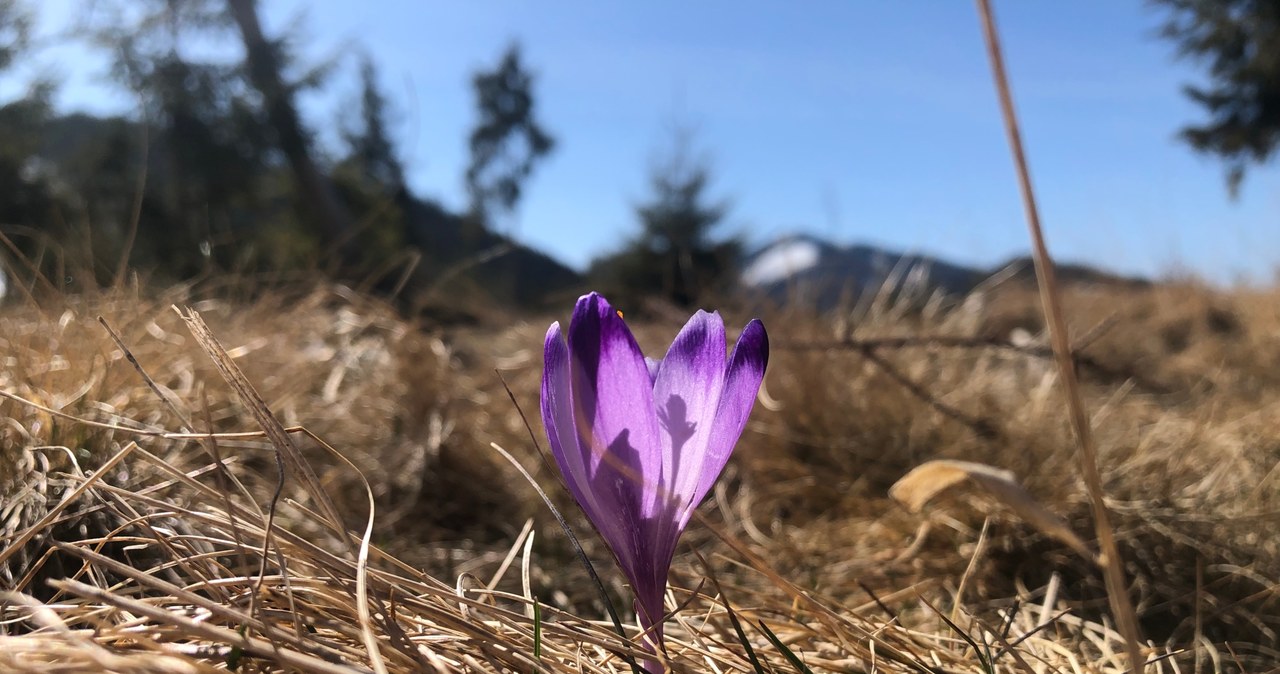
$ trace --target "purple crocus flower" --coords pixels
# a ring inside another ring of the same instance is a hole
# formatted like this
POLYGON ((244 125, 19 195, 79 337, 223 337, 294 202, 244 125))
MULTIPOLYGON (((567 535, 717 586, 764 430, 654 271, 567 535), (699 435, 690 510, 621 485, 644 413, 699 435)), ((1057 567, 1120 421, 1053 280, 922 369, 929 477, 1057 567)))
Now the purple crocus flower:
POLYGON ((567 486, 612 551, 636 595, 635 607, 641 629, 652 630, 648 645, 656 649, 662 642, 663 596, 676 543, 696 507, 719 476, 745 426, 769 359, 767 335, 759 319, 748 322, 730 357, 726 358, 724 324, 718 313, 697 312, 682 329, 661 361, 645 359, 620 313, 601 296, 593 292, 577 300, 565 343, 559 322, 551 324, 545 340, 541 409, 550 446, 567 486))

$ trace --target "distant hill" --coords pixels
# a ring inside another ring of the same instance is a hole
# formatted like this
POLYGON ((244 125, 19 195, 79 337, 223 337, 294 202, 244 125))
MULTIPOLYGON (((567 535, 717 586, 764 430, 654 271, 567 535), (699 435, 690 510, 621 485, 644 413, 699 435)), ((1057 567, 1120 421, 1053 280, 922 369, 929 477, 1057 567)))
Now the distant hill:
MULTIPOLYGON (((446 209, 433 199, 417 196, 404 189, 393 197, 401 217, 403 244, 420 250, 424 256, 413 279, 425 288, 437 288, 446 293, 461 283, 484 290, 492 299, 524 306, 581 284, 581 274, 547 255, 446 209)), ((50 119, 35 157, 36 163, 61 189, 74 197, 101 172, 103 157, 136 152, 143 131, 136 121, 121 117, 98 117, 75 112, 50 119)), ((150 141, 147 160, 151 163, 150 184, 171 178, 162 159, 169 150, 161 137, 150 141)), ((137 172, 137 157, 117 157, 115 164, 119 172, 137 172)), ((121 195, 127 207, 133 196, 131 191, 121 195)), ((135 178, 129 174, 127 183, 131 189, 135 178)), ((394 275, 387 282, 394 284, 394 275)))
MULTIPOLYGON (((812 235, 788 235, 780 238, 749 254, 743 262, 742 283, 779 303, 797 301, 819 308, 829 308, 841 301, 856 300, 868 293, 877 292, 889 282, 899 292, 911 292, 925 297, 938 290, 947 295, 965 295, 985 280, 1001 274, 1005 283, 1035 282, 1034 269, 1030 257, 1016 258, 990 269, 961 265, 930 256, 903 253, 868 245, 839 245, 812 235)), ((1149 284, 1148 280, 1119 276, 1086 265, 1061 264, 1056 267, 1060 281, 1071 283, 1094 283, 1136 285, 1149 284)))
MULTIPOLYGON (((1056 277, 1062 283, 1099 284, 1117 286, 1144 287, 1151 285, 1151 281, 1145 278, 1119 275, 1084 264, 1066 263, 1055 264, 1056 277)), ((1035 282, 1034 260, 1029 256, 1023 256, 1014 258, 994 268, 993 273, 1008 269, 1013 275, 1010 279, 1032 283, 1035 282)))
POLYGON ((435 201, 403 194, 398 201, 404 214, 406 243, 426 252, 434 261, 447 261, 442 269, 426 270, 428 283, 443 274, 447 276, 458 270, 484 286, 494 298, 527 306, 581 285, 582 275, 550 256, 485 228, 477 228, 463 217, 448 211, 435 201))

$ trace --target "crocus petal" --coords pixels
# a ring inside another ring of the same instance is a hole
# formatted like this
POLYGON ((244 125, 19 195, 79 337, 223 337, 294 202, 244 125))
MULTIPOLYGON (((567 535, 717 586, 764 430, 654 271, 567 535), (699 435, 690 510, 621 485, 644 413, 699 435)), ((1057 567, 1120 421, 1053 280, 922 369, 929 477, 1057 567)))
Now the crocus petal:
POLYGON ((768 337, 761 322, 753 318, 742 332, 731 356, 724 384, 715 414, 697 486, 687 507, 679 519, 681 530, 686 525, 694 509, 710 489, 725 465, 744 428, 762 382, 769 355, 768 337))
POLYGON ((723 322, 719 314, 698 311, 686 324, 672 342, 655 379, 654 399, 660 425, 664 456, 661 514, 662 529, 656 533, 652 554, 657 559, 655 585, 664 586, 668 569, 684 525, 680 518, 697 488, 718 402, 725 377, 725 335, 723 322))
POLYGON ((541 394, 541 411, 552 454, 556 461, 572 495, 593 523, 599 518, 600 508, 590 487, 590 477, 587 460, 578 440, 577 425, 575 421, 570 376, 569 352, 562 335, 561 326, 557 322, 552 324, 547 333, 544 345, 544 366, 541 394))
POLYGON ((664 496, 671 501, 667 510, 674 512, 681 510, 692 496, 698 484, 702 465, 725 377, 725 332, 723 322, 718 313, 709 313, 699 310, 685 325, 670 346, 655 380, 653 397, 659 420, 664 453, 664 496))
POLYGON ((661 361, 657 359, 645 356, 645 361, 648 368, 651 380, 656 380, 661 361))
POLYGON ((652 574, 651 556, 647 551, 653 536, 653 523, 643 516, 653 509, 661 479, 662 451, 652 397, 652 382, 645 360, 627 325, 603 297, 593 293, 579 299, 568 332, 572 392, 578 440, 585 453, 587 471, 599 511, 596 523, 633 583, 652 574))

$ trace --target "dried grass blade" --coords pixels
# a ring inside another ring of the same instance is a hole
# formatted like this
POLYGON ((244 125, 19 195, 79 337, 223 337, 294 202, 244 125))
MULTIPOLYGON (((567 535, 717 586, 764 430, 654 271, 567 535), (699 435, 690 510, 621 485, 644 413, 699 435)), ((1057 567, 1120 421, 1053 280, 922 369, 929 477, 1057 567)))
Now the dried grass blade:
POLYGON ((163 430, 137 428, 111 423, 97 421, 73 415, 62 411, 21 397, 11 392, 0 390, 0 398, 4 398, 39 411, 89 427, 123 431, 134 434, 153 437, 164 437, 168 439, 170 435, 174 435, 177 440, 193 434, 170 434, 163 430))
POLYGON ((784 656, 789 661, 799 674, 813 674, 812 670, 789 649, 782 640, 777 637, 764 621, 757 621, 757 625, 766 637, 784 656))
POLYGON ((765 674, 765 671, 742 627, 739 619, 728 600, 712 569, 703 555, 695 549, 693 552, 706 571, 706 578, 710 580, 724 609, 732 627, 741 645, 748 660, 757 674, 765 674))
MULTIPOLYGON (((369 515, 357 549, 356 576, 356 594, 357 612, 362 642, 368 652, 371 663, 376 674, 388 674, 388 669, 380 651, 379 640, 373 624, 370 608, 368 561, 374 527, 376 506, 373 491, 371 486, 357 467, 344 457, 326 446, 333 454, 346 463, 351 470, 359 477, 365 490, 369 515)), ((388 622, 392 618, 387 616, 388 622)))
POLYGON ((332 663, 323 659, 287 648, 281 643, 241 634, 234 630, 195 620, 143 601, 117 595, 103 589, 78 581, 66 579, 56 579, 49 582, 56 589, 96 602, 116 607, 171 626, 189 636, 204 638, 240 648, 246 653, 284 664, 305 671, 323 674, 351 674, 355 672, 372 672, 368 669, 352 665, 332 663))
POLYGON ((1131 669, 1136 673, 1143 672, 1145 659, 1140 646, 1141 640, 1135 611, 1128 590, 1124 572, 1105 500, 1089 418, 1085 410, 1074 367, 1070 340, 1061 306, 1054 268, 1043 234, 999 41, 990 0, 977 0, 983 30, 1009 144, 1012 152, 1033 247, 1035 266, 1042 304, 1070 413, 1071 424, 1078 440, 1081 468, 1092 504, 1105 581, 1112 611, 1125 641, 1131 669))
MULTIPOLYGON (((231 606, 206 597, 191 590, 185 589, 142 570, 94 551, 83 545, 75 545, 55 541, 52 545, 61 551, 81 558, 87 565, 110 571, 137 582, 140 586, 149 588, 164 595, 206 610, 212 615, 234 622, 250 626, 262 634, 272 634, 282 638, 287 638, 288 634, 275 628, 268 624, 238 611, 231 606)), ((59 581, 50 581, 51 585, 59 581)))
POLYGON ((164 392, 146 370, 120 335, 103 316, 98 316, 97 320, 108 333, 112 340, 121 351, 126 359, 140 376, 148 387, 166 407, 182 424, 182 431, 187 432, 193 431, 194 427, 187 415, 180 410, 172 397, 164 392))
POLYGON ((521 563, 521 579, 523 596, 530 603, 526 607, 526 617, 532 618, 538 614, 538 599, 533 595, 531 572, 534 538, 531 531, 525 542, 521 563))
POLYGON ((138 447, 135 442, 129 442, 75 489, 68 497, 61 500, 58 505, 45 514, 40 520, 15 537, 10 545, 0 550, 0 565, 4 564, 8 559, 27 544, 34 536, 43 531, 68 507, 79 499, 81 495, 99 481, 101 477, 108 474, 122 461, 138 447))
POLYGON ((315 499, 328 523, 343 544, 348 547, 348 551, 353 552, 342 518, 317 476, 295 445, 283 426, 277 419, 241 370, 230 357, 205 323, 198 312, 189 308, 185 312, 174 307, 176 312, 183 318, 192 334, 209 357, 223 378, 233 389, 265 432, 269 441, 299 475, 310 495, 315 499))
POLYGON ((739 540, 725 531, 695 509, 694 516, 718 538, 747 561, 748 565, 763 575, 795 601, 811 606, 821 621, 836 633, 840 632, 835 625, 842 624, 859 633, 859 637, 873 643, 878 652, 885 654, 889 660, 921 672, 935 672, 935 668, 891 645, 877 634, 851 622, 847 617, 838 613, 814 598, 808 593, 773 569, 764 559, 750 550, 739 540))
MULTIPOLYGON (((513 456, 498 444, 491 442, 490 446, 497 451, 518 470, 536 491, 558 522, 568 538, 579 560, 585 568, 596 587, 619 637, 625 641, 630 641, 613 604, 603 584, 569 524, 552 502, 549 497, 532 476, 513 456)), ((634 657, 626 653, 619 654, 629 666, 634 674, 640 674, 642 670, 634 657)))

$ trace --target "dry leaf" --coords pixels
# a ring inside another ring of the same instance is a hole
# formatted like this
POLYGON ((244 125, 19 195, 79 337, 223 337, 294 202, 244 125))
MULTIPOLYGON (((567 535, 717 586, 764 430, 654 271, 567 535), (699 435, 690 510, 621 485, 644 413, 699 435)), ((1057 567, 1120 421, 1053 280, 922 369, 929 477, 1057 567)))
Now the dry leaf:
POLYGON ((925 504, 938 494, 966 481, 976 484, 1032 526, 1065 544, 1086 558, 1097 564, 1097 557, 1087 544, 1072 531, 1066 521, 1043 506, 1021 486, 1012 472, 980 463, 952 460, 934 460, 918 466, 894 484, 889 491, 890 496, 913 512, 919 512, 925 504))

